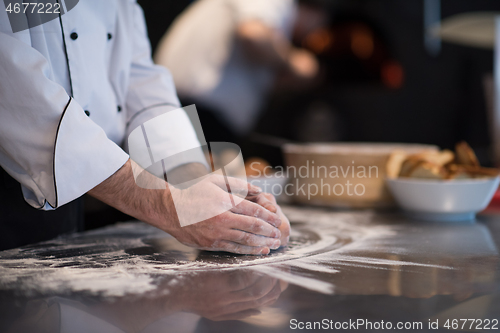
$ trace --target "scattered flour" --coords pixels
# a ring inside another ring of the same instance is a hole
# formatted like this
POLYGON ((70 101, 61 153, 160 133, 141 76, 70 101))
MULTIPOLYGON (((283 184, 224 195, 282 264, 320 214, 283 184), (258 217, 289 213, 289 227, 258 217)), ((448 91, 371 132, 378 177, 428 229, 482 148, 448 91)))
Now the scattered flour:
MULTIPOLYGON (((397 227, 373 224, 374 213, 368 211, 343 213, 301 208, 284 207, 284 212, 290 220, 300 222, 293 230, 289 249, 269 256, 257 257, 237 256, 229 260, 216 260, 218 255, 214 253, 213 260, 197 259, 197 252, 193 250, 183 250, 182 246, 177 249, 175 253, 186 254, 174 260, 169 258, 169 252, 157 254, 164 256, 154 258, 150 255, 128 254, 126 250, 132 248, 143 248, 148 246, 142 239, 167 237, 167 235, 148 225, 134 223, 122 224, 67 239, 55 240, 54 255, 40 255, 40 250, 15 250, 0 252, 0 290, 17 290, 25 295, 38 294, 84 292, 110 297, 116 297, 131 294, 142 294, 156 289, 158 278, 165 276, 175 277, 182 273, 209 270, 230 270, 247 268, 259 273, 268 275, 308 289, 327 294, 333 293, 335 289, 331 276, 339 272, 341 266, 354 266, 375 269, 398 269, 407 266, 432 267, 442 269, 453 269, 452 267, 435 265, 416 262, 373 258, 357 255, 359 249, 368 249, 375 239, 379 242, 397 237, 397 227), (59 256, 61 250, 75 251, 74 255, 63 257, 59 256)), ((167 284, 174 289, 180 282, 174 278, 167 284)))

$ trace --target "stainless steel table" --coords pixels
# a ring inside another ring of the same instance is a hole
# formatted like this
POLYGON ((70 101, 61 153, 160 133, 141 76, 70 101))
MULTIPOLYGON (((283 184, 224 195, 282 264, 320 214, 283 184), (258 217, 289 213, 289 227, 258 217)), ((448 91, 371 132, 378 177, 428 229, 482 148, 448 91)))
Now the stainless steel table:
POLYGON ((461 223, 433 223, 409 220, 397 212, 345 211, 288 206, 283 208, 292 222, 293 232, 290 245, 264 257, 239 256, 223 253, 200 252, 184 246, 165 233, 139 222, 124 223, 90 232, 63 237, 55 240, 18 249, 0 252, 0 332, 289 332, 310 329, 373 331, 424 331, 477 330, 500 331, 500 284, 499 269, 500 217, 483 215, 473 222, 461 223))

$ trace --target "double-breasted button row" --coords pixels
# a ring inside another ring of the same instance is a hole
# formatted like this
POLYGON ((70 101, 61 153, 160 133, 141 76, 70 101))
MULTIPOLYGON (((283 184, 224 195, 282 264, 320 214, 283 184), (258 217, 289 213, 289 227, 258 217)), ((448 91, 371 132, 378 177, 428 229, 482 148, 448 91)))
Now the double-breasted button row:
MULTIPOLYGON (((79 37, 78 33, 74 32, 70 34, 70 38, 73 40, 77 40, 79 37)), ((113 38, 113 35, 110 33, 107 34, 107 39, 110 40, 113 38)))
MULTIPOLYGON (((117 107, 117 111, 120 112, 122 111, 122 108, 119 104, 117 107)), ((83 112, 88 116, 90 116, 90 111, 86 110, 83 112)))

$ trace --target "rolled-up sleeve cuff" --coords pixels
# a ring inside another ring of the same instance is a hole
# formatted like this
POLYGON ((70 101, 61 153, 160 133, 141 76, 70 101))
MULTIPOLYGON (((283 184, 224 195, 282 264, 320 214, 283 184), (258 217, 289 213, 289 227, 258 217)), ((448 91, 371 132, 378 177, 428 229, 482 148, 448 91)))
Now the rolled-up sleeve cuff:
POLYGON ((43 198, 23 186, 23 193, 27 202, 32 206, 46 210, 55 209, 78 198, 111 176, 125 164, 129 157, 118 145, 108 139, 104 131, 89 118, 85 114, 80 106, 71 99, 62 116, 58 127, 54 146, 53 175, 54 184, 42 190, 43 198))
MULTIPOLYGON (((132 115, 128 122, 127 126, 126 135, 126 139, 127 139, 130 134, 134 129, 148 121, 167 112, 181 108, 181 106, 179 105, 168 103, 158 104, 152 105, 137 112, 132 115)), ((124 149, 128 151, 127 145, 124 149)), ((125 140, 126 145, 127 144, 127 140, 125 140)))
POLYGON ((132 118, 127 128, 127 136, 125 140, 126 145, 125 149, 130 153, 130 158, 146 169, 157 162, 162 161, 165 171, 171 170, 179 166, 190 163, 199 163, 209 167, 201 146, 206 145, 196 111, 194 105, 188 107, 182 108, 172 105, 166 104, 151 107, 132 118))

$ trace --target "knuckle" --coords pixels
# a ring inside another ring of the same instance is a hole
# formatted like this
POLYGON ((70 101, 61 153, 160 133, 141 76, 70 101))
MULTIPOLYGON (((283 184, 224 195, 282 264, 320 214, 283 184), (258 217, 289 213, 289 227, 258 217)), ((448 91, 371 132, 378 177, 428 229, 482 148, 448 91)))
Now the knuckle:
POLYGON ((226 211, 214 217, 215 224, 219 226, 225 225, 230 218, 232 217, 230 212, 228 211, 226 211))
POLYGON ((252 252, 252 254, 257 255, 262 255, 270 253, 269 248, 265 247, 256 247, 252 252))
POLYGON ((261 215, 262 215, 261 210, 261 206, 256 206, 258 205, 254 206, 253 206, 251 210, 251 214, 255 217, 257 217, 261 215))
POLYGON ((242 201, 235 206, 236 207, 238 211, 243 211, 245 209, 246 205, 246 201, 244 200, 242 201))
POLYGON ((261 219, 254 218, 250 227, 250 231, 255 234, 261 234, 265 230, 264 223, 266 223, 260 220, 261 219))
POLYGON ((260 243, 258 237, 260 236, 257 236, 249 234, 247 237, 246 242, 247 245, 252 246, 257 246, 261 245, 258 243, 260 243))
POLYGON ((261 194, 257 194, 255 197, 255 200, 259 202, 260 201, 266 198, 263 196, 263 193, 259 193, 261 194))
POLYGON ((257 236, 252 235, 247 233, 245 236, 244 244, 250 246, 254 246, 258 245, 258 241, 256 239, 257 236))
POLYGON ((238 237, 236 238, 238 241, 245 242, 247 238, 247 233, 246 233, 242 231, 240 232, 238 232, 238 237))
POLYGON ((274 195, 273 195, 269 193, 262 193, 263 196, 268 200, 275 203, 276 202, 275 199, 274 195))
POLYGON ((263 194, 261 194, 259 198, 259 201, 264 204, 269 203, 270 203, 270 201, 267 196, 266 196, 263 194))
POLYGON ((232 252, 239 254, 245 254, 244 248, 243 247, 239 245, 231 244, 232 246, 232 252))
POLYGON ((231 252, 234 252, 235 248, 236 247, 234 243, 226 241, 222 241, 224 242, 221 242, 223 246, 223 248, 231 252))

